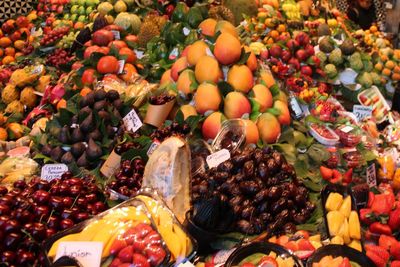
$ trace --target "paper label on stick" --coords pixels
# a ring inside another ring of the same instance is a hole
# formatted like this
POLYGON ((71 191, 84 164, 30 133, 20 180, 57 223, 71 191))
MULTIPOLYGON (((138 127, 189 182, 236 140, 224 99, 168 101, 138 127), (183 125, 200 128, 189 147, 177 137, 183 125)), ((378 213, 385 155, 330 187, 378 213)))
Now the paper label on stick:
POLYGON ((50 181, 57 178, 60 178, 62 174, 68 171, 68 166, 64 164, 47 164, 43 166, 41 170, 41 179, 46 179, 44 180, 50 181))
POLYGON ((119 68, 118 72, 119 74, 123 73, 125 64, 125 60, 119 60, 118 62, 119 68))
POLYGON ((376 172, 375 165, 373 162, 367 169, 366 171, 367 183, 369 186, 370 187, 375 187, 377 185, 376 178, 376 172))
POLYGON ((211 168, 216 167, 220 164, 229 159, 230 159, 230 153, 227 149, 223 149, 219 151, 209 155, 208 157, 207 155, 206 161, 210 169, 211 168))
POLYGON ((352 126, 346 126, 342 128, 341 131, 345 133, 348 133, 354 129, 352 126))
POLYGON ((103 247, 103 242, 87 242, 83 241, 77 242, 70 242, 60 242, 57 251, 55 260, 63 256, 68 256, 76 259, 82 266, 87 267, 99 267, 101 263, 101 258, 103 247))
POLYGON ((124 124, 125 126, 128 131, 136 132, 143 124, 139 117, 133 108, 123 119, 124 124))
POLYGON ((110 31, 113 33, 114 37, 114 39, 119 40, 121 39, 120 34, 120 32, 115 30, 110 31))
POLYGON ((111 177, 116 171, 119 168, 121 160, 121 156, 119 155, 113 150, 102 166, 100 170, 100 171, 103 175, 107 177, 111 177))
POLYGON ((359 122, 365 118, 373 116, 372 115, 373 108, 374 107, 370 106, 354 105, 353 108, 353 113, 356 117, 359 122))

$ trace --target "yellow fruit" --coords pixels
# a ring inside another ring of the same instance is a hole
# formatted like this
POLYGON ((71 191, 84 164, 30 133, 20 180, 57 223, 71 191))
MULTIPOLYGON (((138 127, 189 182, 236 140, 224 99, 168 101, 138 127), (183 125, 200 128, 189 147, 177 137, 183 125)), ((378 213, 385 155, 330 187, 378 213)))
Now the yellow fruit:
POLYGON ((373 25, 372 25, 369 30, 371 33, 374 33, 378 31, 378 30, 377 26, 373 25))
POLYGON ((327 217, 328 226, 330 235, 333 236, 335 236, 339 234, 342 226, 344 224, 345 218, 343 215, 343 214, 336 210, 328 212, 327 217))
POLYGON ((383 67, 384 66, 380 63, 376 63, 374 67, 377 71, 382 71, 383 67))
POLYGON ((382 71, 382 75, 386 76, 390 76, 391 74, 391 70, 387 68, 384 68, 382 71))
POLYGON ((1 126, 0 131, 0 140, 5 141, 7 140, 8 136, 8 135, 7 131, 3 128, 1 126))
POLYGON ((217 83, 220 78, 222 77, 222 73, 219 67, 218 61, 214 58, 209 56, 202 56, 198 61, 195 67, 195 76, 198 83, 209 82, 217 83))
POLYGON ((385 64, 385 68, 387 68, 391 70, 397 65, 391 60, 388 60, 385 64))
POLYGON ((344 200, 339 209, 339 213, 340 212, 347 218, 349 218, 351 210, 351 200, 350 196, 347 196, 344 200))
POLYGON ((349 230, 350 238, 360 240, 361 238, 360 222, 359 219, 358 215, 356 211, 351 211, 349 218, 349 230))
POLYGON ((194 99, 196 111, 201 114, 203 114, 209 110, 216 111, 219 109, 219 106, 222 100, 221 96, 218 89, 216 85, 208 83, 204 83, 200 84, 195 95, 194 99))
POLYGON ((224 33, 220 34, 216 41, 214 49, 214 54, 218 61, 219 62, 224 65, 228 65, 232 64, 236 62, 240 59, 241 53, 241 44, 238 38, 228 33, 224 33))
POLYGON ((209 49, 207 45, 204 41, 200 40, 194 43, 188 48, 187 59, 188 63, 192 66, 196 65, 198 61, 202 56, 207 55, 207 49, 209 49))
MULTIPOLYGON (((181 251, 178 257, 185 257, 190 252, 187 247, 187 240, 188 238, 186 234, 177 224, 173 224, 173 230, 176 235, 178 238, 177 242, 181 243, 181 251)), ((189 241, 190 243, 190 240, 189 241)))
POLYGON ((75 233, 77 234, 73 234, 67 235, 59 239, 55 242, 53 244, 47 255, 48 257, 53 258, 56 256, 57 251, 58 247, 61 242, 76 241, 81 241, 80 237, 80 233, 75 233))
POLYGON ((343 239, 345 244, 349 244, 351 241, 349 233, 349 227, 347 219, 344 219, 342 224, 337 235, 340 236, 342 236, 343 239))
POLYGON ((234 89, 242 92, 245 93, 249 92, 252 88, 254 83, 253 79, 253 75, 251 71, 247 65, 234 65, 229 69, 228 74, 227 81, 234 89))
POLYGON ((321 235, 319 234, 317 234, 309 237, 309 241, 321 242, 321 235))
POLYGON ((328 212, 331 211, 337 211, 340 207, 341 206, 343 201, 343 197, 341 194, 334 192, 332 193, 330 193, 325 204, 325 208, 328 212))
POLYGON ((361 252, 362 250, 361 242, 358 240, 352 240, 348 245, 348 246, 357 250, 361 252))
POLYGON ((336 236, 332 238, 330 243, 332 244, 343 245, 344 245, 344 241, 342 237, 340 236, 336 236))

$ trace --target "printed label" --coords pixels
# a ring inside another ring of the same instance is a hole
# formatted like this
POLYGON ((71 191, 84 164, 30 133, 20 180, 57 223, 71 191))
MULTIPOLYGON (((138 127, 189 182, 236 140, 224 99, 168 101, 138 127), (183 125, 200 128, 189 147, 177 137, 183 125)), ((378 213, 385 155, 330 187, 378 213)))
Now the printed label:
POLYGON ((227 149, 223 149, 219 151, 209 155, 208 157, 207 155, 206 161, 210 169, 211 168, 216 167, 220 164, 229 159, 230 159, 230 153, 227 149))
POLYGON ((119 67, 118 74, 124 73, 123 72, 124 70, 125 60, 120 60, 118 61, 119 67))
POLYGON ((160 144, 158 141, 156 141, 152 143, 149 148, 147 152, 147 155, 150 156, 157 148, 160 144))
POLYGON ((346 126, 342 128, 341 127, 341 131, 345 133, 348 133, 354 129, 352 126, 346 126))
POLYGON ((367 183, 369 186, 370 187, 375 187, 377 185, 376 178, 376 173, 375 164, 373 163, 367 168, 366 173, 367 179, 367 183))
POLYGON ((115 30, 110 31, 113 33, 114 37, 114 39, 118 40, 121 39, 120 36, 120 32, 115 30))

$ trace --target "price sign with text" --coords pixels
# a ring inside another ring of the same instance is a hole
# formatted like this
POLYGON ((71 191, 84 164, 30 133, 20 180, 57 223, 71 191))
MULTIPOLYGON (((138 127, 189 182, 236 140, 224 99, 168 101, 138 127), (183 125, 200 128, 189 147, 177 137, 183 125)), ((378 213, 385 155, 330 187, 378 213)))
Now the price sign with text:
POLYGON ((123 119, 124 124, 127 130, 129 131, 136 132, 143 124, 139 117, 134 109, 132 109, 123 119))
POLYGON ((101 258, 103 247, 103 242, 92 242, 80 241, 74 242, 60 242, 57 251, 55 260, 63 256, 68 256, 77 260, 82 266, 87 267, 99 267, 101 263, 101 258))
POLYGON ((47 164, 43 166, 41 170, 41 178, 46 180, 49 181, 54 180, 52 179, 60 178, 62 174, 68 171, 68 166, 64 164, 47 164))
POLYGON ((374 107, 370 106, 354 105, 353 108, 353 113, 356 117, 359 122, 365 118, 373 116, 372 115, 373 108, 374 107))

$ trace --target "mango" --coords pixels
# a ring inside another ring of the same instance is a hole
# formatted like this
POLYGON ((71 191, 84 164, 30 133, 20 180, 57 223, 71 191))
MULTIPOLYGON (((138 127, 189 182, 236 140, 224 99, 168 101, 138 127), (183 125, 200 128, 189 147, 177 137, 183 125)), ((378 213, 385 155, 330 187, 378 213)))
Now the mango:
POLYGON ((351 210, 351 197, 349 196, 347 196, 342 203, 339 209, 339 213, 340 212, 347 218, 349 218, 351 210))
POLYGON ((342 237, 340 236, 336 236, 332 238, 330 244, 344 245, 344 241, 342 237))
POLYGON ((348 245, 348 246, 357 250, 361 252, 362 250, 361 242, 358 240, 352 240, 348 245))
POLYGON ((345 220, 345 218, 343 214, 336 210, 328 212, 327 217, 329 232, 331 236, 334 236, 339 235, 341 228, 345 220))
POLYGON ((349 230, 350 238, 360 240, 361 238, 360 222, 359 219, 358 215, 356 211, 351 211, 349 218, 349 230))
POLYGON ((343 201, 343 197, 341 194, 334 192, 335 193, 330 193, 325 204, 325 208, 328 212, 330 211, 334 211, 339 210, 340 207, 343 201))

